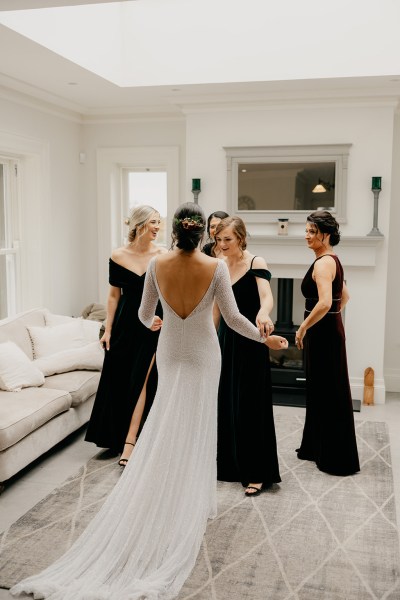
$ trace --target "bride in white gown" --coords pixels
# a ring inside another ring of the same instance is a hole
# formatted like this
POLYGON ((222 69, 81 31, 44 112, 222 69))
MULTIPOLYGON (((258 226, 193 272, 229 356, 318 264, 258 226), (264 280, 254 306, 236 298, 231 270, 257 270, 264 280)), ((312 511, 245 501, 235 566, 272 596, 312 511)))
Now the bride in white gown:
POLYGON ((169 600, 176 597, 195 563, 208 520, 216 515, 216 464, 217 396, 220 371, 220 349, 212 317, 212 305, 215 297, 227 324, 241 334, 275 348, 286 348, 287 340, 278 336, 262 339, 259 330, 239 313, 234 299, 227 267, 223 262, 201 253, 198 247, 204 232, 205 217, 201 208, 192 202, 178 208, 174 216, 173 235, 177 248, 152 260, 147 273, 139 316, 146 326, 157 330, 162 324, 155 315, 156 301, 161 300, 164 316, 157 350, 158 388, 154 403, 134 451, 120 479, 97 515, 67 553, 45 570, 20 582, 11 589, 13 596, 25 592, 39 599, 64 600, 169 600))

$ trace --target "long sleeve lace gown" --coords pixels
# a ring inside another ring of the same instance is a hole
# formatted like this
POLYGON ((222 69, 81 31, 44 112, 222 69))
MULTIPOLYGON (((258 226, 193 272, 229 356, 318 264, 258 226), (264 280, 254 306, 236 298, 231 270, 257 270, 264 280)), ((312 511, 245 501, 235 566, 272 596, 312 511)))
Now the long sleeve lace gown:
POLYGON ((258 330, 237 310, 226 265, 218 259, 213 279, 203 298, 187 318, 180 318, 164 300, 158 286, 155 270, 155 258, 149 264, 139 316, 145 325, 151 325, 158 299, 162 302, 164 317, 157 352, 159 376, 156 397, 135 449, 120 479, 95 518, 66 554, 44 571, 17 584, 10 592, 15 595, 24 592, 34 594, 34 598, 47 598, 53 600, 168 600, 175 598, 194 566, 208 519, 216 515, 217 396, 220 371, 220 348, 212 317, 212 305, 215 297, 225 320, 232 329, 254 340, 262 341, 258 330))

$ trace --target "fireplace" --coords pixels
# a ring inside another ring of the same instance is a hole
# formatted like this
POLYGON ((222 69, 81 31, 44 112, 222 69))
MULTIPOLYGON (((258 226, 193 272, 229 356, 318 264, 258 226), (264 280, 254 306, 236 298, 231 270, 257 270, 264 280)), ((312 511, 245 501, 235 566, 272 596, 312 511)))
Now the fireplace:
POLYGON ((282 405, 293 406, 305 406, 305 385, 306 381, 304 368, 303 351, 298 349, 295 344, 295 335, 298 325, 294 325, 293 320, 293 279, 279 278, 278 281, 277 304, 277 316, 274 333, 281 335, 288 339, 289 345, 286 350, 274 351, 270 349, 270 359, 273 397, 273 403, 282 405))

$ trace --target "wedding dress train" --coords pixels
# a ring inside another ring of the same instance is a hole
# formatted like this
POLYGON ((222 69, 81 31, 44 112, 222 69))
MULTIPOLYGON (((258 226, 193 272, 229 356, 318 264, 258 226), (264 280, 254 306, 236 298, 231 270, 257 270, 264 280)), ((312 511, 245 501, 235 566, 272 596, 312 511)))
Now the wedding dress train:
POLYGON ((195 564, 208 519, 216 516, 216 466, 217 398, 220 369, 220 348, 212 317, 212 305, 215 297, 227 324, 243 335, 262 342, 259 332, 237 309, 226 264, 218 260, 211 284, 200 302, 186 319, 179 317, 165 301, 158 287, 155 271, 155 258, 149 264, 139 316, 145 325, 151 325, 158 299, 162 302, 164 317, 157 352, 159 376, 157 393, 153 405, 135 449, 120 479, 102 507, 82 535, 62 557, 42 572, 19 583, 10 590, 13 596, 23 592, 34 594, 34 598, 47 598, 51 600, 170 600, 176 597, 195 564))

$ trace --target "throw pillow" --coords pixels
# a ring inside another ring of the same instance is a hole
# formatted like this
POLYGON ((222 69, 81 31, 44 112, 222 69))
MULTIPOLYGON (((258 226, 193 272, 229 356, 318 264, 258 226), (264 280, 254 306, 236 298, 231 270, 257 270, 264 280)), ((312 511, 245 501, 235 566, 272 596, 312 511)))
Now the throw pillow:
POLYGON ((98 341, 80 347, 62 351, 51 355, 34 360, 32 364, 46 376, 77 370, 101 370, 104 358, 104 351, 102 350, 98 341))
POLYGON ((21 349, 13 342, 5 342, 0 344, 0 389, 7 391, 20 391, 24 387, 36 387, 44 384, 44 378, 43 374, 38 368, 34 366, 32 362, 21 349))
POLYGON ((39 327, 35 326, 27 327, 31 339, 33 350, 33 355, 35 359, 47 356, 67 349, 76 348, 83 346, 87 343, 84 334, 81 320, 76 319, 72 320, 74 321, 52 327, 39 327))
POLYGON ((85 319, 100 321, 101 322, 105 320, 107 311, 105 305, 96 303, 92 303, 83 309, 81 316, 85 319))
POLYGON ((102 324, 100 322, 89 320, 84 319, 81 317, 72 317, 61 315, 57 315, 46 311, 45 316, 45 320, 46 326, 55 326, 60 324, 64 324, 70 322, 74 322, 78 321, 81 322, 83 328, 84 336, 87 342, 91 342, 98 341, 100 336, 100 329, 102 324))

